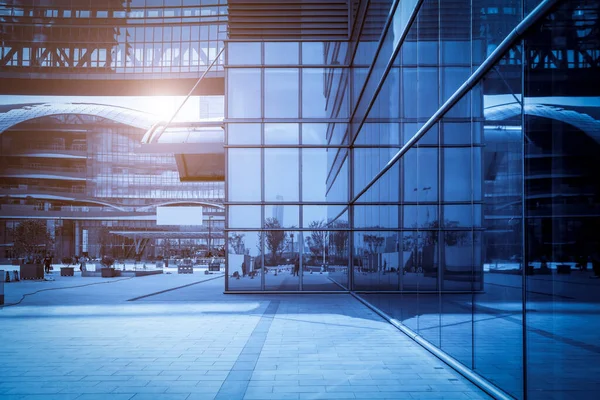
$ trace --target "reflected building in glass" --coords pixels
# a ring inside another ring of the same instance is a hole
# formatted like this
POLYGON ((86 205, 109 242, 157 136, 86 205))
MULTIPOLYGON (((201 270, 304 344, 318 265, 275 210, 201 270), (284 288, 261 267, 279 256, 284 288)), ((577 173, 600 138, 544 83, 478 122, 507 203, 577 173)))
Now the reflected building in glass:
POLYGON ((253 5, 253 16, 270 7, 271 12, 253 20, 242 1, 229 0, 229 37, 225 64, 227 184, 226 191, 228 251, 227 292, 350 292, 424 341, 425 345, 439 350, 456 365, 493 385, 493 397, 540 398, 593 398, 600 384, 595 338, 600 325, 596 277, 600 274, 600 181, 597 177, 600 136, 599 91, 600 27, 597 1, 483 1, 443 0, 294 2, 286 6, 287 23, 282 25, 283 6, 265 0, 253 5), (330 24, 308 19, 306 15, 319 15, 330 24))

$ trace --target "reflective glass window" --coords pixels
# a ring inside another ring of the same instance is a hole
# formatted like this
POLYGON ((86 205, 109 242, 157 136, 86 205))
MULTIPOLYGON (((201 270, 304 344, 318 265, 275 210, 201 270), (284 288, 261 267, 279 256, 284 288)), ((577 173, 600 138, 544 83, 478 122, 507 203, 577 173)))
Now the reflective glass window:
POLYGON ((261 201, 261 149, 232 149, 228 149, 228 196, 230 201, 261 201))
POLYGON ((228 145, 261 145, 261 124, 227 124, 228 134, 228 145))
POLYGON ((293 145, 299 143, 299 125, 290 123, 282 123, 278 124, 270 123, 265 125, 265 145, 281 145, 288 144, 293 145))
POLYGON ((299 149, 265 149, 265 201, 299 201, 299 149))
POLYGON ((267 42, 264 44, 265 48, 265 65, 295 65, 299 64, 299 43, 293 42, 267 42))
POLYGON ((259 69, 229 69, 227 73, 228 81, 228 96, 227 100, 228 106, 228 118, 261 118, 261 73, 259 69))
POLYGON ((271 69, 265 69, 265 94, 264 98, 265 106, 265 118, 297 118, 299 115, 299 98, 299 73, 298 69, 279 69, 273 68, 271 69))

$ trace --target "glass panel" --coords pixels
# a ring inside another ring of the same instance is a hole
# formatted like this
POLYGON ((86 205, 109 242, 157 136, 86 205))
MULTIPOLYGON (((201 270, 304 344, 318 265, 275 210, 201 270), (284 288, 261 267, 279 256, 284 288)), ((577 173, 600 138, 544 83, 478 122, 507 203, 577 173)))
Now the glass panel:
POLYGON ((265 149, 265 201, 281 201, 299 201, 299 149, 265 149))
POLYGON ((269 222, 274 223, 278 223, 280 227, 287 228, 297 228, 300 226, 299 221, 299 206, 269 205, 265 205, 265 223, 269 222))
POLYGON ((400 264, 403 269, 403 276, 401 282, 401 289, 408 290, 431 291, 437 288, 438 263, 439 259, 438 244, 438 231, 406 231, 402 233, 402 240, 399 245, 402 249, 401 259, 400 264))
POLYGON ((228 136, 228 145, 261 145, 261 124, 227 124, 228 136))
POLYGON ((299 44, 294 42, 265 42, 265 65, 273 65, 277 64, 282 65, 295 65, 299 64, 299 44))
POLYGON ((472 161, 471 148, 447 148, 443 149, 444 165, 443 197, 444 201, 470 201, 472 198, 472 167, 471 163, 472 161))
POLYGON ((251 228, 261 228, 261 211, 260 206, 228 206, 228 220, 229 228, 238 229, 242 228, 246 229, 251 228))
POLYGON ((230 201, 261 201, 261 149, 232 149, 228 149, 228 197, 230 201))
POLYGON ((298 105, 299 89, 299 73, 298 69, 265 69, 265 118, 297 118, 299 115, 298 105))
POLYGON ((354 228, 377 228, 398 229, 398 205, 354 205, 354 228))
POLYGON ((484 152, 481 158, 473 158, 475 183, 483 181, 484 232, 482 239, 483 252, 478 253, 478 245, 474 245, 475 278, 479 273, 479 259, 483 260, 483 290, 479 292, 477 283, 479 279, 475 280, 473 310, 473 369, 518 399, 523 397, 523 328, 522 321, 523 301, 522 274, 523 240, 522 219, 523 151, 521 113, 521 73, 503 62, 485 76, 483 90, 492 92, 488 94, 476 88, 472 93, 482 97, 486 113, 473 116, 483 121, 484 152), (507 84, 511 85, 512 94, 503 99, 497 96, 497 89, 508 90, 507 84), (502 332, 503 340, 491 337, 492 332, 502 332), (507 108, 515 112, 497 112, 507 108), (483 169, 483 178, 476 172, 483 169))
POLYGON ((299 143, 299 124, 265 124, 265 145, 278 145, 289 144, 293 145, 299 143))
POLYGON ((303 42, 302 45, 302 64, 314 64, 318 65, 322 64, 326 64, 325 58, 324 45, 322 42, 303 42))
POLYGON ((354 259, 353 263, 354 279, 354 286, 355 290, 399 290, 400 268, 401 262, 399 248, 399 232, 380 232, 372 231, 370 232, 354 232, 354 259))
POLYGON ((327 183, 328 168, 327 163, 328 149, 302 149, 302 201, 326 201, 327 183))
POLYGON ((228 96, 227 100, 228 106, 228 118, 261 118, 261 73, 259 69, 229 69, 227 73, 228 85, 228 96))
MULTIPOLYGON (((555 398, 592 399, 598 396, 600 363, 598 340, 600 325, 600 173, 600 86, 598 82, 598 70, 600 32, 598 28, 598 2, 561 2, 524 40, 526 63, 524 76, 525 182, 526 229, 527 293, 527 396, 532 399, 555 398), (534 54, 556 54, 558 57, 536 58, 534 54)), ((521 110, 514 105, 510 114, 521 110)))
POLYGON ((231 65, 261 65, 261 43, 257 43, 253 42, 251 43, 229 42, 227 50, 228 64, 231 65))
POLYGON ((327 224, 329 220, 328 217, 328 205, 314 205, 308 206, 304 205, 303 208, 303 218, 302 216, 303 223, 302 227, 306 228, 321 224, 327 224))
POLYGON ((339 285, 330 278, 335 277, 338 282, 347 282, 348 260, 348 252, 349 232, 345 231, 332 231, 318 230, 319 224, 313 224, 313 230, 306 232, 302 232, 304 252, 302 256, 301 274, 302 278, 304 291, 335 291, 344 289, 339 285))
MULTIPOLYGON (((328 116, 326 92, 325 89, 326 79, 339 79, 339 70, 337 74, 335 70, 328 70, 328 76, 325 75, 325 70, 318 68, 306 68, 302 70, 302 116, 305 118, 324 118, 328 116)), ((333 90, 328 94, 336 94, 333 90)), ((328 113, 332 113, 330 109, 328 113)))
POLYGON ((472 139, 471 130, 471 122, 447 122, 442 124, 443 134, 443 143, 450 145, 460 145, 464 144, 466 145, 471 144, 472 139))
POLYGON ((299 243, 300 233, 296 231, 279 230, 280 226, 276 221, 270 220, 265 221, 265 228, 271 229, 263 232, 265 244, 265 289, 279 291, 296 291, 300 290, 300 275, 301 277, 300 264, 299 243))
POLYGON ((324 124, 326 123, 318 124, 310 124, 306 123, 302 125, 302 144, 309 145, 323 145, 327 144, 327 139, 328 127, 334 124, 324 124))
POLYGON ((261 290, 261 277, 260 266, 262 263, 262 249, 259 232, 232 232, 227 233, 228 240, 227 243, 227 272, 228 289, 233 291, 240 290, 261 290))

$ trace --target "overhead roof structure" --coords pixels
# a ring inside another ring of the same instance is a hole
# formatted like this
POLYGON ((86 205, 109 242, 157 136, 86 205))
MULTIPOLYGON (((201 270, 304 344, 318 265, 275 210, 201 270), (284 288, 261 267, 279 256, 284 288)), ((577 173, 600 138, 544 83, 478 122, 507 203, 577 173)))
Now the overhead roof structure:
POLYGON ((42 103, 38 104, 30 104, 18 106, 7 111, 0 113, 0 133, 18 124, 34 119, 48 116, 69 114, 90 115, 105 118, 120 123, 142 129, 150 129, 156 123, 158 118, 150 114, 135 110, 121 107, 99 104, 77 103, 42 103))
POLYGON ((222 119, 212 119, 191 123, 174 123, 167 127, 167 123, 162 121, 155 124, 147 131, 142 140, 142 145, 139 151, 145 153, 174 153, 181 181, 225 181, 225 165, 224 132, 222 119))
POLYGON ((597 142, 600 143, 600 121, 596 119, 588 114, 564 107, 536 103, 523 105, 516 103, 504 104, 487 108, 484 112, 486 120, 497 121, 505 120, 516 117, 521 114, 521 110, 523 109, 524 114, 534 116, 557 120, 573 126, 579 129, 588 135, 597 142))
MULTIPOLYGON (((112 234, 133 239, 159 239, 163 238, 170 239, 191 239, 204 238, 210 235, 208 231, 187 232, 183 231, 108 231, 112 234)), ((218 230, 213 230, 210 234, 211 237, 215 239, 224 238, 223 232, 218 230)))

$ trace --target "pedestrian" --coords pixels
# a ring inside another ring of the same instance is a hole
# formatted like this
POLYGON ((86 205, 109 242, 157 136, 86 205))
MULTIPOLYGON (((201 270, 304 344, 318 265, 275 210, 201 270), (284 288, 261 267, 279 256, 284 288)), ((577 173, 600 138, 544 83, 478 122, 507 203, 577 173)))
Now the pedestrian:
POLYGON ((300 268, 299 258, 296 258, 294 263, 293 276, 299 276, 299 266, 300 268))
POLYGON ((48 254, 47 254, 43 261, 44 266, 46 275, 47 274, 49 274, 52 267, 52 257, 48 254))

